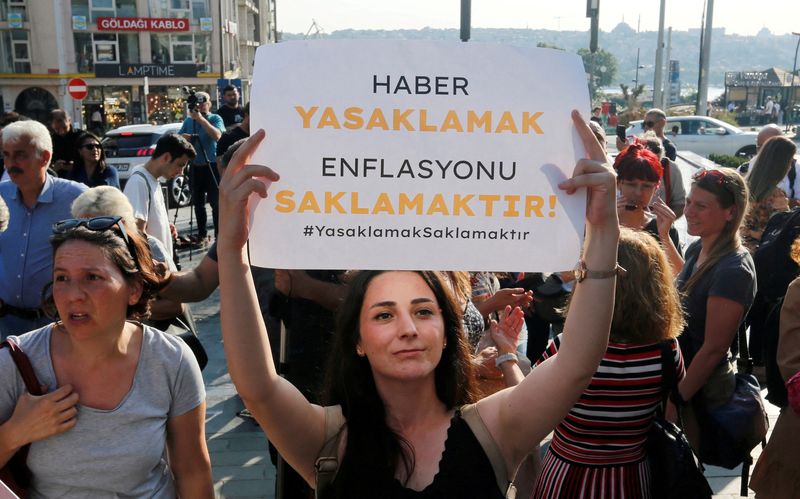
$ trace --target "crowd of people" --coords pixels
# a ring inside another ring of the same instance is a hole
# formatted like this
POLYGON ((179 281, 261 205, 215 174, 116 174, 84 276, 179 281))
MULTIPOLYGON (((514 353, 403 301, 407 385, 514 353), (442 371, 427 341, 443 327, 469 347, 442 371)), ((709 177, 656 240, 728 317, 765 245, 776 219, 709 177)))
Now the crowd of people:
MULTIPOLYGON (((96 135, 74 129, 64 111, 53 111, 50 131, 40 123, 9 115, 0 125, 4 174, 0 195, 0 335, 15 342, 28 354, 45 395, 31 396, 6 349, 0 352, 0 464, 26 446, 34 496, 214 497, 211 464, 204 434, 205 396, 200 367, 187 343, 160 331, 219 286, 222 338, 230 375, 246 408, 241 415, 254 419, 268 436, 273 459, 279 454, 292 468, 283 479, 284 498, 309 497, 312 488, 327 498, 396 497, 505 497, 513 487, 519 497, 656 497, 646 443, 653 420, 659 414, 679 423, 697 450, 710 412, 728 402, 735 388, 736 339, 745 324, 754 332, 761 324, 755 256, 774 214, 790 211, 795 195, 795 144, 768 126, 760 133, 758 155, 741 169, 708 169, 694 175, 687 195, 676 160, 676 148, 663 133, 667 114, 656 108, 646 112, 643 137, 619 142, 615 160, 608 157, 603 129, 574 111, 572 117, 586 154, 559 188, 567 195, 587 195, 585 242, 576 270, 542 274, 440 271, 279 270, 248 265, 248 203, 267 194, 263 179, 279 183, 280 169, 249 163, 265 132, 250 133, 248 106, 237 111, 238 95, 232 86, 218 115, 210 112, 210 96, 200 92, 179 133, 161 137, 147 163, 134 169, 123 191, 96 135), (177 233, 168 218, 159 180, 181 174, 189 163, 196 178, 192 185, 201 240, 209 240, 205 203, 212 206, 214 237, 207 254, 195 268, 180 272, 172 259, 177 233), (673 224, 683 215, 693 242, 686 247, 673 224), (537 446, 552 431, 552 442, 543 453, 537 446)), ((785 407, 779 421, 782 442, 767 445, 751 485, 761 497, 793 497, 800 493, 798 466, 790 460, 798 417, 785 407)), ((787 380, 799 370, 794 342, 798 301, 796 283, 789 287, 780 321, 780 346, 772 359, 762 345, 771 331, 750 336, 756 363, 776 363, 787 380)))

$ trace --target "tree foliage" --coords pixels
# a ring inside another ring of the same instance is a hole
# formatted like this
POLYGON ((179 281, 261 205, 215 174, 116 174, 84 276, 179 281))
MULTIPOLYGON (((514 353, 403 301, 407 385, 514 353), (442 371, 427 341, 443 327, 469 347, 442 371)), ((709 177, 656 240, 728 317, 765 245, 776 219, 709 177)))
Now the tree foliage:
POLYGON ((585 48, 581 48, 576 52, 583 60, 586 71, 593 79, 593 87, 599 87, 610 86, 614 81, 616 77, 618 68, 618 63, 616 57, 610 52, 600 49, 594 53, 585 48))

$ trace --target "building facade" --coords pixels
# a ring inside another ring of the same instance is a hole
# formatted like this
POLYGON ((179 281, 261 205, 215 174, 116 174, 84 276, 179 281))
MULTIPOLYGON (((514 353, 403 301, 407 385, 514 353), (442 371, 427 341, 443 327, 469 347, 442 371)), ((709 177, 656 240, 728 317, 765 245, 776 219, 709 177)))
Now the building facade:
POLYGON ((13 110, 46 123, 49 111, 57 107, 68 110, 78 126, 95 128, 108 129, 127 124, 154 122, 159 124, 178 121, 184 117, 185 87, 206 91, 215 98, 220 87, 230 82, 240 86, 244 99, 248 98, 256 46, 275 41, 275 0, 0 0, 0 103, 4 112, 13 110), (69 95, 67 85, 71 78, 82 78, 88 85, 88 95, 80 102, 69 95))

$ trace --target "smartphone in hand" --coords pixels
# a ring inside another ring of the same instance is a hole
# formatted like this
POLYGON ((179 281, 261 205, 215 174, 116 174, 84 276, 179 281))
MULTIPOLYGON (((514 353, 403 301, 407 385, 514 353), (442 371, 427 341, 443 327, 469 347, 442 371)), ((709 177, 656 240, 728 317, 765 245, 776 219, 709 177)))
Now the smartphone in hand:
POLYGON ((616 128, 616 134, 618 138, 624 142, 626 141, 626 127, 623 125, 617 125, 616 128))

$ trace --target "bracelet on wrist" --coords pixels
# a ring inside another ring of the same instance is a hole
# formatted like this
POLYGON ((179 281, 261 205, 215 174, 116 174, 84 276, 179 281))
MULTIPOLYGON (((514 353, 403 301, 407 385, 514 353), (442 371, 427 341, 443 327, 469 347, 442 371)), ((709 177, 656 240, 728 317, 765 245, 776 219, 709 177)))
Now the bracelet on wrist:
POLYGON ((495 363, 496 367, 500 367, 502 363, 509 361, 513 361, 514 363, 518 363, 518 356, 514 353, 509 352, 500 355, 496 358, 495 363))

